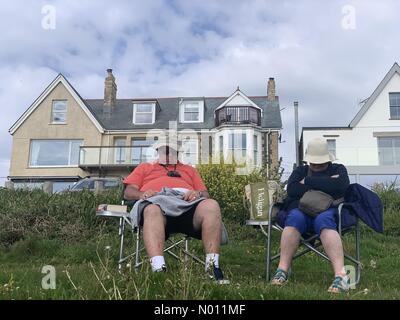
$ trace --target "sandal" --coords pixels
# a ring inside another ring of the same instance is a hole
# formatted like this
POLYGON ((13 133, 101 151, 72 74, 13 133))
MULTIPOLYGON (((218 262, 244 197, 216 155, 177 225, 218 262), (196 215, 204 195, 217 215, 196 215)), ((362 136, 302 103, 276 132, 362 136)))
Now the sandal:
POLYGON ((331 293, 338 293, 347 292, 349 289, 349 278, 346 276, 336 276, 332 284, 328 289, 328 292, 331 293))
POLYGON ((276 271, 275 275, 271 281, 272 286, 273 285, 277 285, 280 286, 285 284, 288 280, 288 272, 287 272, 282 269, 278 268, 276 271))

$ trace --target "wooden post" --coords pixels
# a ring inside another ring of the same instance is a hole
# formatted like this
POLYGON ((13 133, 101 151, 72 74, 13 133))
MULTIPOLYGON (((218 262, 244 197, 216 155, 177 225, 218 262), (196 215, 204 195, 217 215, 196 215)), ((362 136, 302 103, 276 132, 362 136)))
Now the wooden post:
POLYGON ((104 189, 104 181, 100 180, 96 180, 94 184, 94 185, 95 192, 96 194, 102 192, 104 189))
POLYGON ((5 188, 12 190, 14 190, 14 183, 11 181, 6 181, 5 184, 5 188))
POLYGON ((45 193, 52 194, 53 192, 53 182, 51 181, 45 181, 43 185, 43 190, 45 193))

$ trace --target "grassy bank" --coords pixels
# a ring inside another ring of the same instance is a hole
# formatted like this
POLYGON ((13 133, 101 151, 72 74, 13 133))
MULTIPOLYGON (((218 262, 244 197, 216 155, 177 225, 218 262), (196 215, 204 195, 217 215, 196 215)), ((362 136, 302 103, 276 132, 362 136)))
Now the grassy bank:
MULTIPOLYGON (((363 264, 361 284, 347 294, 333 296, 325 292, 333 279, 329 264, 311 253, 293 263, 293 274, 289 283, 282 288, 271 287, 265 280, 264 253, 264 238, 258 230, 243 225, 243 220, 226 219, 231 242, 222 248, 221 264, 232 284, 225 286, 217 286, 205 277, 201 266, 190 263, 183 265, 176 262, 174 258, 167 256, 168 272, 164 274, 152 274, 147 263, 137 272, 128 266, 121 274, 117 269, 118 243, 116 222, 94 217, 95 204, 117 202, 120 194, 118 190, 98 195, 87 192, 49 196, 39 191, 31 192, 0 189, 0 299, 400 299, 400 248, 398 244, 400 239, 400 211, 398 194, 383 189, 382 198, 385 203, 385 231, 383 235, 375 233, 366 227, 362 226, 361 256, 363 264), (44 265, 53 265, 56 271, 56 290, 43 290, 41 284, 44 275, 41 271, 44 265)), ((201 242, 192 240, 192 248, 202 257, 201 242)), ((352 251, 354 240, 350 234, 345 241, 345 248, 352 251)), ((279 236, 276 232, 273 247, 277 249, 279 236)))

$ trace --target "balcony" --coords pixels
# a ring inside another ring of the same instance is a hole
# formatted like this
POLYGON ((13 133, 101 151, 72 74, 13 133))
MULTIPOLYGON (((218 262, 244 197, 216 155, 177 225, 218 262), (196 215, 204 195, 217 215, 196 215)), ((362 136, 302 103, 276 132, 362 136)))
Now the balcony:
POLYGON ((241 106, 227 106, 216 110, 215 125, 217 127, 224 124, 235 124, 233 125, 242 124, 253 124, 259 126, 261 125, 261 110, 254 107, 248 106, 245 107, 241 106))
POLYGON ((79 154, 79 167, 90 172, 104 170, 110 171, 115 170, 131 170, 142 162, 149 162, 156 159, 156 152, 152 147, 146 146, 81 146, 79 154))

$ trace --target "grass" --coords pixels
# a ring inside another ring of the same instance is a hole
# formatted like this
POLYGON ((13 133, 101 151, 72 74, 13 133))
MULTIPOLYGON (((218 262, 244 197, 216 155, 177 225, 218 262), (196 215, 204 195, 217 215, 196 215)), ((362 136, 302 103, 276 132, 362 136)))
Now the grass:
MULTIPOLYGON (((13 240, 9 233, 0 230, 0 299, 197 299, 272 299, 400 299, 400 248, 398 244, 400 239, 400 209, 392 205, 385 212, 385 234, 376 234, 363 225, 361 235, 361 258, 363 265, 360 286, 346 294, 334 295, 328 294, 326 290, 332 281, 332 272, 329 264, 312 253, 294 261, 293 273, 288 284, 280 288, 273 287, 265 281, 264 248, 265 239, 259 230, 230 220, 226 221, 231 243, 222 247, 221 264, 226 275, 231 281, 230 285, 218 286, 205 277, 202 267, 197 264, 189 263, 185 265, 178 263, 171 256, 167 256, 168 273, 152 274, 147 262, 136 272, 130 265, 120 274, 117 267, 118 245, 116 221, 106 222, 100 218, 81 217, 77 214, 71 212, 71 217, 62 217, 58 219, 31 220, 35 227, 31 230, 20 221, 17 215, 22 215, 25 219, 27 212, 14 203, 2 201, 0 189, 0 202, 4 208, 0 211, 3 224, 18 230, 17 237, 13 240), (53 265, 56 271, 56 290, 44 290, 41 285, 44 275, 41 271, 44 265, 53 265), (82 233, 77 235, 57 237, 57 233, 64 229, 70 230, 77 225, 82 233), (3 211, 6 206, 9 211, 3 211), (50 224, 57 223, 57 227, 50 224)), ((52 210, 65 213, 78 196, 74 195, 66 195, 64 201, 54 200, 57 205, 50 203, 44 194, 23 194, 18 197, 35 197, 36 205, 27 205, 40 216, 59 218, 52 210), (46 206, 40 206, 44 199, 48 202, 46 206)), ((202 257, 201 241, 191 240, 191 247, 202 257)), ((353 236, 347 235, 344 243, 345 249, 352 250, 354 242, 353 236)), ((105 199, 94 199, 90 194, 83 194, 83 198, 91 204, 105 199)), ((273 244, 274 249, 278 248, 279 233, 275 233, 273 244)), ((19 200, 15 194, 6 194, 8 199, 19 200)), ((384 201, 392 204, 392 197, 399 197, 395 193, 384 201)), ((88 204, 84 204, 86 208, 92 210, 88 204)), ((112 195, 102 195, 107 198, 112 195)))

